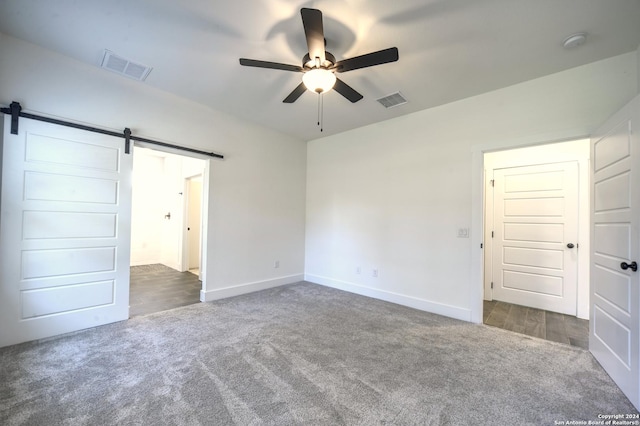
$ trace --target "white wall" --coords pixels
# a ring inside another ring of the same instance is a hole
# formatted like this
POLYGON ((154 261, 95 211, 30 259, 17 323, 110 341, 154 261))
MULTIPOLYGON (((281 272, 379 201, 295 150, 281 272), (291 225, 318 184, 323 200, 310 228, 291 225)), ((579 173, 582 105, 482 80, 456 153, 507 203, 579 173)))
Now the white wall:
POLYGON ((205 238, 209 261, 203 266, 208 278, 204 299, 222 297, 298 280, 305 270, 307 279, 468 320, 480 322, 482 305, 481 249, 482 233, 482 155, 484 151, 584 137, 638 91, 638 53, 631 53, 496 91, 305 144, 281 134, 82 63, 0 34, 0 103, 21 102, 25 110, 119 130, 129 126, 136 135, 223 153, 226 160, 209 160, 204 191, 210 190, 205 238), (457 228, 470 228, 471 238, 457 238, 457 228), (306 178, 306 245, 305 240, 305 172, 306 178), (380 270, 377 278, 370 276, 373 268, 380 270), (281 268, 273 268, 277 259, 281 268))
POLYGON ((133 183, 132 200, 131 265, 163 264, 179 271, 184 271, 188 269, 183 263, 183 226, 185 210, 185 179, 197 175, 203 175, 206 164, 203 160, 136 146, 133 153, 134 157, 132 179, 133 183))
MULTIPOLYGON (((165 203, 163 208, 166 213, 171 213, 170 219, 165 219, 163 224, 162 259, 161 263, 182 272, 187 271, 189 268, 185 261, 184 239, 188 237, 185 234, 186 211, 185 199, 187 192, 185 179, 197 175, 205 175, 207 163, 202 160, 168 153, 164 153, 164 179, 163 183, 165 203)), ((151 151, 156 153, 159 151, 151 151)))
POLYGON ((132 185, 131 241, 131 265, 144 265, 162 263, 163 232, 165 208, 164 198, 165 200, 164 185, 157 184, 164 179, 164 159, 158 156, 148 155, 135 149, 133 160, 132 185))
MULTIPOLYGON (((490 198, 491 190, 488 184, 495 169, 545 164, 552 162, 575 162, 578 166, 578 232, 577 241, 571 241, 578 245, 576 250, 578 262, 577 281, 576 316, 583 319, 589 319, 589 314, 590 234, 590 181, 589 177, 590 151, 590 139, 581 139, 573 141, 506 150, 486 153, 484 157, 484 172, 487 177, 485 185, 485 223, 493 223, 493 209, 490 198)), ((491 234, 494 229, 490 226, 485 226, 484 237, 485 272, 484 277, 484 300, 491 300, 492 291, 490 285, 492 279, 491 257, 493 252, 491 234)))
POLYGON ((205 237, 209 257, 206 265, 207 287, 203 295, 206 300, 295 281, 302 278, 304 264, 305 178, 306 143, 152 88, 144 84, 68 58, 4 35, 0 34, 0 103, 7 105, 14 100, 20 102, 25 110, 119 130, 129 126, 135 135, 225 154, 225 160, 210 160, 205 188, 210 189, 208 224, 205 237), (280 269, 274 268, 274 260, 280 260, 280 269))
POLYGON ((380 298, 466 320, 481 322, 482 316, 482 158, 485 151, 584 137, 633 97, 637 84, 637 58, 634 52, 467 99, 308 143, 307 178, 307 225, 305 276, 310 281, 380 298), (457 238, 457 228, 470 228, 470 238, 457 238), (371 271, 378 268, 379 277, 372 277, 371 271), (359 265, 362 274, 355 273, 359 265))

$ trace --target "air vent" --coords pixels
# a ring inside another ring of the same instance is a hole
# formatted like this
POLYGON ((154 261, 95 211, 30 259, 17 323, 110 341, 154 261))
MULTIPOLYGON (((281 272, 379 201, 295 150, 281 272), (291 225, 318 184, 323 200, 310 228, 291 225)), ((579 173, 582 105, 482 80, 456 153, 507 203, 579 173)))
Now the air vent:
POLYGON ((141 81, 144 81, 152 70, 152 68, 147 66, 132 62, 129 60, 116 55, 112 51, 105 50, 102 62, 101 67, 108 70, 133 79, 141 81))
POLYGON ((392 94, 376 100, 386 108, 390 108, 398 106, 407 103, 407 101, 400 92, 397 92, 392 94))

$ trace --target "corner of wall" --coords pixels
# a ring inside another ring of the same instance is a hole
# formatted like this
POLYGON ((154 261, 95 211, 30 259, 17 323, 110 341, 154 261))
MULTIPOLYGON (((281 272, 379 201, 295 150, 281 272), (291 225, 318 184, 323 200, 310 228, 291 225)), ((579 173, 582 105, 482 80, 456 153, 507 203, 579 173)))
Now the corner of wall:
MULTIPOLYGON (((0 113, 0 189, 2 186, 3 162, 3 149, 4 129, 4 124, 5 120, 4 116, 0 113)), ((1 206, 1 196, 0 198, 0 208, 1 206)))
POLYGON ((468 322, 481 323, 474 318, 472 309, 468 309, 436 302, 424 298, 411 296, 390 291, 336 279, 310 274, 305 274, 303 280, 316 284, 325 286, 356 294, 381 300, 440 315, 468 322))
POLYGON ((300 273, 297 274, 259 281, 210 290, 201 290, 200 295, 200 302, 208 302, 260 291, 285 285, 297 283, 304 279, 304 274, 300 273))
POLYGON ((637 63, 636 70, 637 83, 636 92, 638 94, 640 94, 640 46, 639 44, 636 54, 637 63))

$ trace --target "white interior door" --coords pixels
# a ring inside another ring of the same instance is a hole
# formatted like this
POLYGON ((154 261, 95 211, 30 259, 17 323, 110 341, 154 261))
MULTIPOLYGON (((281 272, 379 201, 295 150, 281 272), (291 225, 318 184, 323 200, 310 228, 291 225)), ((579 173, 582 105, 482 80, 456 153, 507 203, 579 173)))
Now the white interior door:
POLYGON ((639 363, 640 323, 639 309, 640 301, 640 272, 629 266, 640 261, 639 225, 640 219, 640 98, 636 98, 601 127, 592 139, 592 198, 591 313, 589 346, 591 352, 637 408, 640 408, 640 378, 639 363))
POLYGON ((576 316, 577 299, 578 199, 578 162, 559 163, 499 169, 494 171, 493 282, 492 299, 576 316))
POLYGON ((124 154, 124 140, 113 137, 20 118, 18 135, 9 134, 10 116, 6 116, 3 136, 0 232, 0 346, 46 337, 113 322, 128 319, 132 155, 124 154))

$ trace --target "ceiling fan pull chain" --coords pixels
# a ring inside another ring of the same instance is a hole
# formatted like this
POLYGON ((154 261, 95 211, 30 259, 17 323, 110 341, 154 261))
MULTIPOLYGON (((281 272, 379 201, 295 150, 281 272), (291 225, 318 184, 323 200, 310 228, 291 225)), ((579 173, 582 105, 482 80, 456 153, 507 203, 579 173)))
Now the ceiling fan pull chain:
POLYGON ((321 94, 319 92, 318 95, 317 112, 317 125, 320 126, 320 98, 321 94))
POLYGON ((323 93, 321 93, 320 96, 321 107, 320 108, 320 131, 323 132, 323 128, 324 112, 324 102, 323 93))

